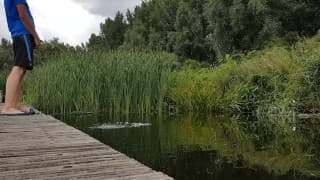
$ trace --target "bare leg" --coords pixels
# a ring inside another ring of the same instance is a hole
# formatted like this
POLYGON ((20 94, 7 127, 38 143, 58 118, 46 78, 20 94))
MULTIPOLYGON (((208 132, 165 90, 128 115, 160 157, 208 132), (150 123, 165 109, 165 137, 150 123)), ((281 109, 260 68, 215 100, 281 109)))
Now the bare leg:
POLYGON ((21 82, 18 88, 17 95, 15 100, 15 104, 17 104, 17 106, 16 106, 18 110, 23 111, 21 112, 26 112, 26 113, 30 112, 30 108, 27 106, 21 104, 22 90, 22 82, 21 82))
POLYGON ((26 71, 24 68, 19 67, 15 66, 12 70, 7 80, 6 89, 5 104, 2 113, 8 113, 8 114, 12 113, 12 114, 16 113, 20 113, 23 112, 19 110, 19 104, 21 93, 21 87, 22 81, 26 71))
POLYGON ((16 108, 17 106, 17 109, 20 105, 21 90, 22 88, 22 82, 18 84, 17 89, 15 93, 14 100, 14 104, 16 108))

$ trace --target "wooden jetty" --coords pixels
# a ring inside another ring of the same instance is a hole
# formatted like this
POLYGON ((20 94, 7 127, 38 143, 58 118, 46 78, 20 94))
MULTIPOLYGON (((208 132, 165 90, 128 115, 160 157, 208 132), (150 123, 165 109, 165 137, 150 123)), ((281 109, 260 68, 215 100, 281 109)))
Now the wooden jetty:
POLYGON ((133 159, 92 138, 80 131, 50 116, 41 114, 31 116, 9 117, 0 116, 0 179, 57 179, 61 180, 66 179, 114 179, 129 180, 133 179, 140 180, 170 180, 172 178, 160 172, 155 171, 133 159))

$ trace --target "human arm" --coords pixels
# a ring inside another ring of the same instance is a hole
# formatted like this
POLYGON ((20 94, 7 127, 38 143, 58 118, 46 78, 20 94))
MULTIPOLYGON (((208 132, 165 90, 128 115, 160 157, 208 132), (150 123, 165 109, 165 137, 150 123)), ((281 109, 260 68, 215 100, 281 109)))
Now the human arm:
POLYGON ((20 3, 16 5, 18 12, 20 18, 22 22, 26 28, 33 36, 35 40, 36 47, 38 47, 41 43, 41 41, 37 32, 28 14, 27 9, 25 4, 20 3))

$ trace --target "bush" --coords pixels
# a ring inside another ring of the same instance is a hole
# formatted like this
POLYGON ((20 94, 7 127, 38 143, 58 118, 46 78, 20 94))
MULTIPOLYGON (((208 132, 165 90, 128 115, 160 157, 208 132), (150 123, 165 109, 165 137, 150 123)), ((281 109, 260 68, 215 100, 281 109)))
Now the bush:
POLYGON ((301 41, 294 47, 290 49, 276 45, 260 51, 253 51, 245 55, 237 55, 235 59, 231 56, 227 56, 225 63, 215 68, 189 68, 175 73, 175 84, 172 88, 169 96, 176 101, 179 106, 186 111, 223 112, 252 112, 269 113, 273 111, 287 113, 294 110, 300 112, 316 113, 320 112, 320 40, 319 35, 311 39, 301 41))

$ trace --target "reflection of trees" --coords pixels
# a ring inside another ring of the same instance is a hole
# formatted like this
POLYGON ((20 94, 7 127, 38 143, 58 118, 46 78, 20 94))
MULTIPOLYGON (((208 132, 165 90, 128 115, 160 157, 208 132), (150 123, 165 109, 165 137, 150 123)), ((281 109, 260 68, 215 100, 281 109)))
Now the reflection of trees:
POLYGON ((304 137, 305 143, 303 147, 304 151, 308 153, 308 154, 312 156, 314 155, 314 160, 318 165, 320 168, 320 151, 319 153, 320 145, 320 125, 318 121, 312 120, 308 119, 310 120, 304 120, 299 122, 297 126, 298 130, 303 137, 304 137))
POLYGON ((236 164, 241 159, 245 165, 253 168, 257 166, 266 168, 270 172, 275 172, 280 175, 284 175, 291 170, 299 171, 305 174, 316 174, 320 175, 319 160, 319 153, 314 151, 319 148, 319 139, 320 131, 317 127, 304 124, 295 124, 295 128, 284 120, 280 119, 269 119, 265 118, 257 119, 248 119, 244 121, 222 117, 208 117, 202 118, 196 117, 183 117, 170 122, 166 134, 169 138, 165 138, 166 140, 170 139, 172 144, 176 146, 181 145, 187 146, 196 145, 200 146, 203 151, 217 150, 228 161, 236 164))

